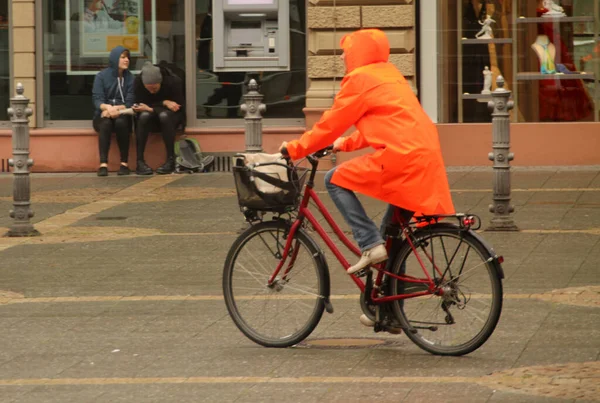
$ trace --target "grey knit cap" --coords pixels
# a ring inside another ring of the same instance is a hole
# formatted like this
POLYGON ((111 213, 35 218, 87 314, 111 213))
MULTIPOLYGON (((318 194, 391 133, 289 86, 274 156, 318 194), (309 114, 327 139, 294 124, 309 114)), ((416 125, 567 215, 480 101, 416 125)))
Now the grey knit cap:
POLYGON ((144 85, 158 84, 162 83, 162 75, 159 67, 154 66, 150 61, 146 61, 143 66, 141 70, 141 78, 144 85))

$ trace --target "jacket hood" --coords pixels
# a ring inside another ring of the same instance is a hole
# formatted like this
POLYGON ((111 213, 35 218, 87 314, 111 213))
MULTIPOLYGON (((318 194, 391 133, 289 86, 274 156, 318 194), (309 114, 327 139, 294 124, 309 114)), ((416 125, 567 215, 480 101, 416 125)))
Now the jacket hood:
POLYGON ((117 46, 111 50, 109 57, 109 68, 110 68, 116 73, 118 73, 118 69, 119 61, 121 54, 126 51, 130 51, 128 49, 122 46, 117 46))
POLYGON ((348 73, 360 67, 375 63, 387 62, 390 54, 390 46, 387 37, 383 31, 376 29, 366 29, 354 32, 343 37, 340 46, 344 51, 348 73))

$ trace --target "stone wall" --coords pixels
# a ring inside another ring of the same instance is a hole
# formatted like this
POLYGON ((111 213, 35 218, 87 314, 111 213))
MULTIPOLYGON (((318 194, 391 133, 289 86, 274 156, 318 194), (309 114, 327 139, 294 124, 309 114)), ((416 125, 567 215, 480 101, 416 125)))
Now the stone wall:
POLYGON ((343 62, 339 58, 341 51, 339 44, 341 38, 346 34, 361 28, 380 28, 386 33, 390 41, 391 51, 390 61, 395 64, 415 88, 415 6, 411 0, 309 0, 308 15, 308 68, 309 88, 307 92, 307 108, 329 108, 332 104, 334 95, 344 74, 343 62))
MULTIPOLYGON (((30 119, 30 126, 35 126, 36 119, 35 115, 36 95, 35 66, 35 4, 34 0, 12 0, 12 11, 11 15, 13 30, 12 34, 13 48, 13 88, 16 88, 16 83, 22 83, 25 89, 24 95, 30 99, 30 106, 34 112, 30 119)), ((15 96, 15 91, 11 96, 15 96)))

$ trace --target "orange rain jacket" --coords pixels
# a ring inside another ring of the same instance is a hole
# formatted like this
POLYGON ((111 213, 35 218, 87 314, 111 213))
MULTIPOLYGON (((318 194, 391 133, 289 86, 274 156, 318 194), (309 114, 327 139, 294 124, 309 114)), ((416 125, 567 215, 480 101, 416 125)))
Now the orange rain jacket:
POLYGON ((436 127, 425 113, 403 75, 389 61, 390 47, 385 33, 376 29, 366 29, 347 35, 341 40, 341 46, 345 53, 347 71, 333 105, 314 126, 299 139, 288 143, 287 150, 292 159, 298 159, 329 145, 353 125, 359 130, 345 138, 341 151, 352 151, 371 146, 376 152, 355 158, 340 165, 333 176, 332 182, 337 185, 421 214, 455 214, 450 193, 436 127))

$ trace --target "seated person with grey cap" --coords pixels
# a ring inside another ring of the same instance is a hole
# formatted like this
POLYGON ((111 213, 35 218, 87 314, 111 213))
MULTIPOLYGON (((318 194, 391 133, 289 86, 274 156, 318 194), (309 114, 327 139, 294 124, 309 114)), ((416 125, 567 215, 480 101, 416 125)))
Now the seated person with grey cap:
POLYGON ((154 172, 144 161, 144 152, 149 133, 154 132, 161 132, 166 148, 166 162, 155 171, 159 174, 167 174, 175 172, 175 153, 174 149, 176 132, 177 127, 185 122, 185 101, 182 82, 178 77, 163 73, 159 67, 154 65, 150 62, 146 62, 142 68, 141 73, 136 79, 134 86, 136 104, 133 109, 139 113, 137 124, 137 161, 136 174, 141 175, 150 175, 154 172))

